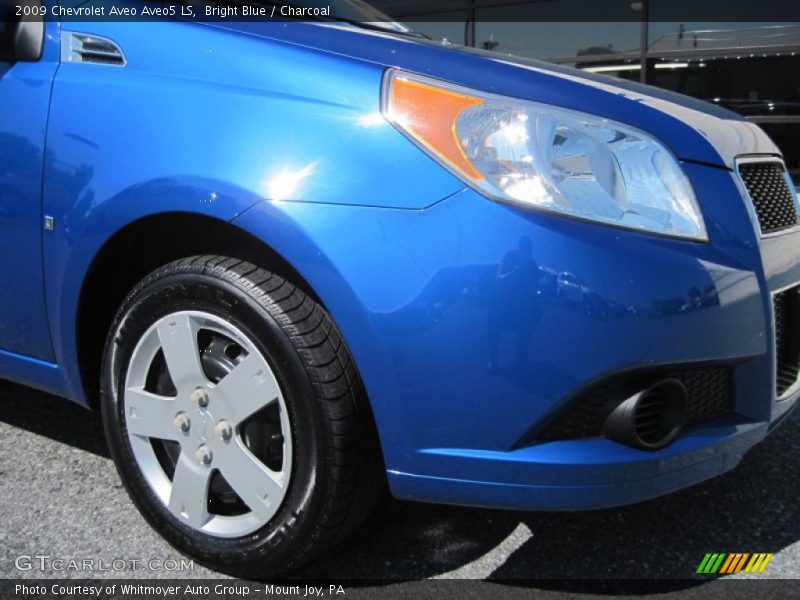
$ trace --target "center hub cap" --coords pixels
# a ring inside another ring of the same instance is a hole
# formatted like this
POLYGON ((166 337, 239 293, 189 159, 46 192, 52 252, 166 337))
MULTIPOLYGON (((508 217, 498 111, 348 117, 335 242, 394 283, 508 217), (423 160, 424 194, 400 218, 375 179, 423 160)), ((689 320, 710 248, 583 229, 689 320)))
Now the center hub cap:
POLYGON ((197 433, 200 440, 206 443, 213 436, 214 426, 214 419, 210 412, 204 411, 198 416, 198 422, 197 433))

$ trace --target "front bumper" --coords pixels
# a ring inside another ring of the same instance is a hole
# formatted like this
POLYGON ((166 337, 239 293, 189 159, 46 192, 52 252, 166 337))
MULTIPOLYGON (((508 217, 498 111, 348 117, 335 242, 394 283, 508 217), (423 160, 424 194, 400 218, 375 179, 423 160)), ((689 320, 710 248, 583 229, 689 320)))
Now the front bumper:
MULTIPOLYGON (((729 418, 712 425, 696 428, 682 436, 669 447, 656 453, 646 453, 603 439, 554 442, 506 453, 445 451, 449 464, 460 461, 464 470, 495 473, 491 481, 422 476, 395 471, 389 471, 390 487, 397 498, 432 502, 524 510, 584 510, 618 506, 646 500, 691 486, 734 469, 748 450, 766 436, 771 427, 762 423, 737 423, 729 418)), ((796 405, 796 394, 786 405, 785 417, 796 405)))
POLYGON ((437 502, 530 509, 573 509, 596 508, 639 501, 685 487, 730 470, 797 401, 797 393, 779 401, 775 397, 775 363, 771 293, 800 282, 800 235, 759 238, 733 172, 686 162, 685 169, 702 204, 710 241, 706 244, 667 239, 531 212, 487 200, 468 189, 422 211, 264 202, 236 222, 266 240, 302 274, 332 314, 355 359, 369 395, 380 436, 392 492, 396 497, 437 502), (688 428, 671 446, 655 452, 637 450, 600 438, 539 442, 535 432, 587 385, 642 366, 655 367, 722 365, 733 371, 732 411, 726 416, 688 428))

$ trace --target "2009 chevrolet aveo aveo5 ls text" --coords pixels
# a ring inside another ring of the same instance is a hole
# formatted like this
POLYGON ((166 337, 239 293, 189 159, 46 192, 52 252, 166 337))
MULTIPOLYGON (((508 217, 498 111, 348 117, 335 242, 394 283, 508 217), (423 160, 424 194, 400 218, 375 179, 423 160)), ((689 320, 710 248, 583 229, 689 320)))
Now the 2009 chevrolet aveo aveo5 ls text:
POLYGON ((758 127, 714 106, 652 88, 531 61, 434 42, 399 28, 383 32, 343 23, 44 22, 9 27, 0 84, 0 375, 101 410, 111 453, 135 506, 168 541, 202 563, 242 576, 268 576, 297 566, 341 540, 366 516, 385 482, 395 498, 516 509, 591 509, 645 500, 727 472, 793 408, 800 388, 800 231, 797 198, 776 147, 758 127))

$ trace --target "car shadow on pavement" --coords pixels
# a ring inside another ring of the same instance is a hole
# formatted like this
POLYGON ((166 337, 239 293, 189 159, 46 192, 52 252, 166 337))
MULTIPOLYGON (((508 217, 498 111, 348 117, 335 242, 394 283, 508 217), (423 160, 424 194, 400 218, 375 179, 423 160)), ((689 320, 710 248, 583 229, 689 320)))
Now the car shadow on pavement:
POLYGON ((738 467, 727 474, 679 492, 626 507, 582 512, 515 512, 403 503, 386 498, 355 537, 294 576, 321 579, 338 577, 406 579, 452 575, 481 578, 499 584, 570 592, 623 593, 667 592, 701 585, 714 577, 696 575, 696 569, 707 552, 759 552, 776 553, 800 540, 800 460, 800 411, 795 411, 769 438, 749 452, 738 467))
POLYGON ((91 411, 77 404, 52 395, 5 381, 0 380, 0 422, 46 437, 105 458, 110 456, 105 442, 102 421, 99 412, 91 411))
MULTIPOLYGON (((443 576, 484 579, 497 584, 574 592, 588 591, 614 593, 662 592, 700 585, 709 578, 695 575, 695 570, 706 552, 777 552, 800 540, 800 460, 800 411, 796 411, 766 441, 754 448, 734 471, 692 488, 628 507, 582 512, 516 512, 399 502, 386 495, 364 525, 349 540, 306 567, 291 574, 290 579, 347 580, 352 585, 396 582, 443 576)), ((10 383, 0 382, 0 421, 103 457, 108 457, 100 416, 69 402, 10 383)))

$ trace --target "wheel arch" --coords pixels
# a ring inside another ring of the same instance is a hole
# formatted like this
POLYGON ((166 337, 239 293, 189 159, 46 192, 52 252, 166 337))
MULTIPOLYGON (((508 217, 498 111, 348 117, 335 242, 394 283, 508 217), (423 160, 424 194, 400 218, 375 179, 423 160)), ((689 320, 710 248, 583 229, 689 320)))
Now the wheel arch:
POLYGON ((96 253, 83 279, 79 294, 75 319, 75 333, 77 358, 80 381, 88 406, 93 409, 99 409, 99 381, 103 349, 108 331, 117 310, 125 297, 135 285, 151 271, 173 260, 191 255, 222 254, 249 261, 278 274, 291 281, 320 304, 325 305, 304 277, 276 251, 262 240, 226 221, 194 213, 173 212, 150 215, 129 223, 110 236, 96 253))

